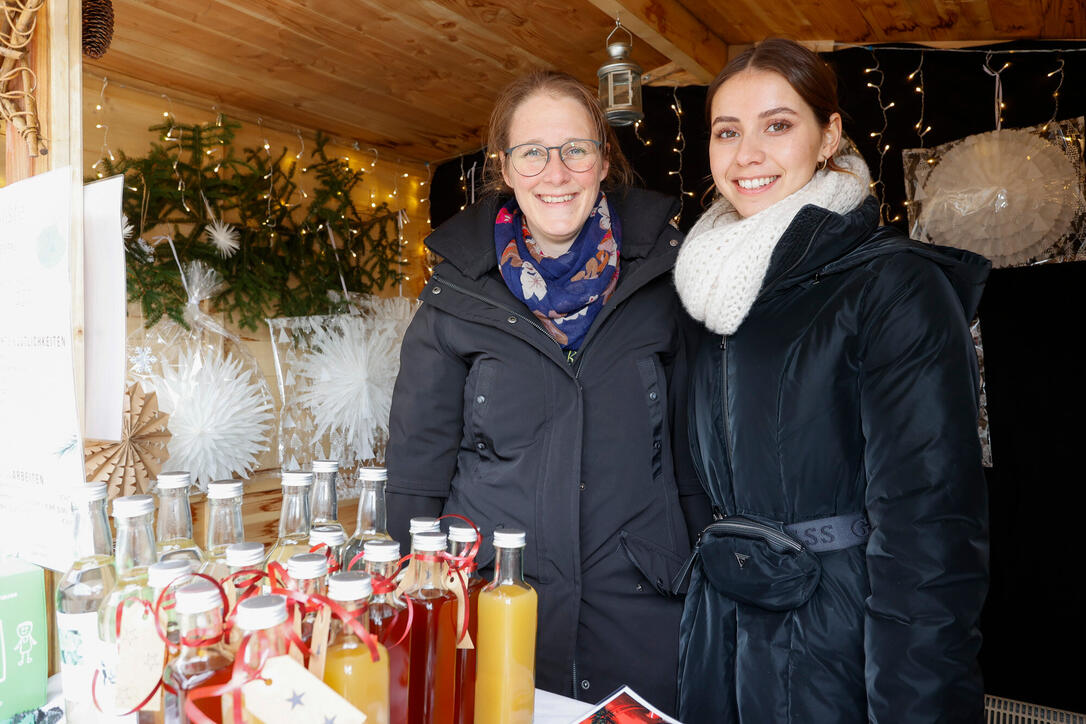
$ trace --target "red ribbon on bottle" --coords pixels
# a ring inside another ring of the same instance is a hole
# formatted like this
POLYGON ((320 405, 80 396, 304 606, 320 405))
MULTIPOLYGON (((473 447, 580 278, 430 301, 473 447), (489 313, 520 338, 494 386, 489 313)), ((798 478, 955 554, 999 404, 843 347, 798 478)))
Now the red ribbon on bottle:
POLYGON ((323 551, 328 561, 328 574, 330 575, 341 570, 341 566, 338 559, 334 554, 332 548, 325 543, 320 543, 311 547, 309 552, 312 553, 323 551))

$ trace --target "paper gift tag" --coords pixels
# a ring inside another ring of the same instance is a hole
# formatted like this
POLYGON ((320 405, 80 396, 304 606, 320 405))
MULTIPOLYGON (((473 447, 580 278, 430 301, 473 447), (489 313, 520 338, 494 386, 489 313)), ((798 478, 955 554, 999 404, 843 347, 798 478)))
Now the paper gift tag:
MULTIPOLYGON (((165 658, 165 643, 159 636, 155 628, 153 616, 137 606, 127 606, 123 614, 120 635, 117 642, 118 657, 114 704, 117 710, 127 712, 139 706, 151 693, 161 679, 165 658)), ((144 708, 155 712, 161 708, 161 696, 157 693, 144 708)))
POLYGON ((308 670, 319 679, 323 679, 330 630, 331 610, 323 606, 318 612, 314 622, 310 647, 311 653, 309 659, 308 670))
POLYGON ((463 632, 463 636, 457 640, 457 648, 470 650, 475 648, 465 621, 468 615, 466 577, 462 578, 448 568, 443 566, 444 574, 442 581, 445 589, 454 594, 457 606, 456 611, 456 632, 458 636, 463 632))
POLYGON ((337 724, 360 724, 366 720, 366 716, 291 658, 284 655, 269 659, 262 668, 261 678, 245 684, 242 688, 246 710, 268 724, 297 724, 301 722, 322 722, 333 721, 337 724))

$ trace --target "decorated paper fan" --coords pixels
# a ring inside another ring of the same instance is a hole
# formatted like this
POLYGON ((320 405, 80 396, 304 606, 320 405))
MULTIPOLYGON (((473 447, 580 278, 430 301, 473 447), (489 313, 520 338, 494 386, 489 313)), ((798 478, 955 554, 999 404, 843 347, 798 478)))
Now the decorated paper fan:
POLYGON ((1022 129, 1006 129, 968 137, 945 152, 916 190, 915 199, 921 206, 919 221, 925 235, 933 242, 971 250, 990 258, 995 266, 1006 266, 1029 259, 1056 243, 1072 230, 1073 224, 1082 207, 1082 195, 1078 171, 1062 150, 1033 131, 1022 129))
POLYGON ((171 435, 166 426, 170 416, 159 411, 155 392, 144 392, 138 383, 128 387, 125 398, 121 442, 87 440, 84 445, 85 465, 88 480, 109 483, 109 498, 149 492, 167 456, 166 448, 171 435))

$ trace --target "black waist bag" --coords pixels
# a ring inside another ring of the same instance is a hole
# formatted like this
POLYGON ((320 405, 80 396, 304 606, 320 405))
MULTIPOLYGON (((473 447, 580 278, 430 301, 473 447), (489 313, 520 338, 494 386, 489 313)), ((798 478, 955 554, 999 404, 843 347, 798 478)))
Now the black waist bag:
POLYGON ((769 524, 740 516, 734 516, 713 522, 701 532, 695 556, 699 556, 704 576, 719 593, 733 600, 773 611, 785 611, 802 606, 812 595, 819 584, 822 568, 818 557, 786 532, 769 524))

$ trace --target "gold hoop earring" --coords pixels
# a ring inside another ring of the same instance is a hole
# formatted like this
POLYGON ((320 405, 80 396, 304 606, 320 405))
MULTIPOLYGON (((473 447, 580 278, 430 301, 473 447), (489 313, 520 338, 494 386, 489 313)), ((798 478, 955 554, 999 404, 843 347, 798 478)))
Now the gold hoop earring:
POLYGON ((820 161, 816 167, 819 172, 826 169, 828 165, 828 158, 825 158, 820 161))

